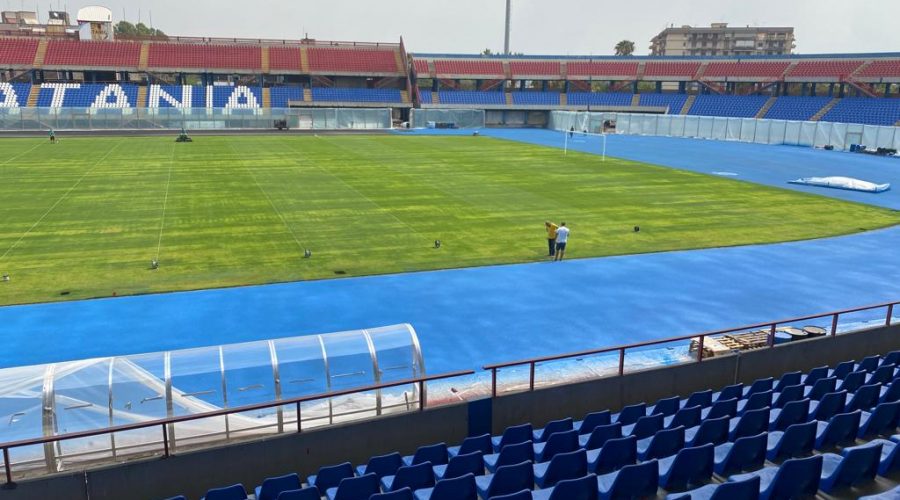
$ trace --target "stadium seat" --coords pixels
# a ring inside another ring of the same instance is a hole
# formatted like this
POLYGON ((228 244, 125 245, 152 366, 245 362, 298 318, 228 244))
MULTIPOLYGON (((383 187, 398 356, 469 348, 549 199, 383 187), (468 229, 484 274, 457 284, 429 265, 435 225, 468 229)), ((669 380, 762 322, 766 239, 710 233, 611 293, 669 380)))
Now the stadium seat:
POLYGON ((681 494, 669 495, 666 499, 676 500, 757 500, 759 496, 760 480, 759 476, 754 476, 741 481, 730 481, 719 484, 710 484, 681 494))
POLYGON ((900 119, 900 99, 894 98, 847 97, 842 99, 820 119, 823 121, 892 126, 900 119))
POLYGON ((269 65, 271 70, 283 70, 295 72, 301 70, 301 52, 299 47, 279 47, 273 46, 269 48, 269 65))
POLYGON ((526 489, 524 489, 519 491, 512 493, 490 497, 490 500, 533 500, 533 492, 526 489))
POLYGON ((510 61, 509 66, 513 79, 524 79, 521 77, 534 76, 542 76, 561 77, 561 66, 559 61, 510 61))
POLYGON ((757 379, 748 387, 743 387, 742 396, 745 399, 754 394, 773 390, 774 384, 774 377, 769 377, 767 378, 757 379))
POLYGON ((594 428, 603 425, 607 425, 611 424, 611 412, 607 410, 603 411, 595 412, 587 414, 583 420, 574 422, 572 427, 580 433, 578 434, 588 434, 592 432, 594 428))
POLYGON ((536 443, 533 445, 534 453, 534 461, 539 463, 549 461, 557 454, 570 452, 579 448, 578 432, 574 430, 559 432, 552 434, 546 443, 536 443))
POLYGON ((459 477, 470 473, 477 476, 484 474, 484 469, 483 454, 479 451, 475 451, 464 455, 457 455, 450 459, 447 465, 437 465, 433 467, 435 480, 449 479, 459 477))
POLYGON ((858 409, 865 410, 872 408, 877 404, 880 394, 881 384, 863 385, 853 393, 847 395, 847 402, 845 406, 845 411, 848 412, 858 409))
POLYGON ((820 401, 811 401, 808 420, 812 420, 827 421, 839 413, 844 413, 846 404, 847 391, 838 391, 830 393, 824 395, 820 401))
POLYGON ((414 465, 426 462, 430 462, 433 466, 438 465, 446 465, 448 462, 448 453, 446 443, 439 443, 420 447, 416 451, 414 455, 402 457, 403 464, 407 466, 414 465))
POLYGON ((697 73, 701 64, 700 62, 685 61, 673 62, 649 61, 645 63, 644 77, 673 77, 685 79, 692 79, 697 73))
POLYGON ((790 426, 784 431, 773 431, 768 433, 767 440, 767 447, 766 458, 770 461, 774 462, 784 458, 794 458, 810 454, 813 450, 815 445, 817 426, 817 422, 808 422, 800 424, 795 424, 790 426))
POLYGON ((638 66, 638 62, 586 61, 567 61, 567 74, 570 76, 585 76, 600 77, 610 80, 630 80, 636 78, 638 66))
POLYGON ((870 373, 877 369, 881 360, 881 356, 876 355, 866 357, 858 363, 856 367, 856 371, 864 371, 870 373))
POLYGON ((735 398, 718 400, 709 407, 702 410, 701 413, 701 417, 703 420, 719 418, 725 416, 730 418, 738 416, 738 407, 739 399, 735 398))
POLYGON ((896 368, 896 365, 892 364, 879 366, 867 376, 865 384, 871 384, 876 383, 887 384, 893 381, 896 368))
POLYGON ((462 105, 506 105, 505 93, 497 91, 466 91, 462 90, 450 91, 443 91, 438 91, 438 97, 441 104, 462 105))
POLYGON ((803 399, 798 401, 794 401, 787 403, 783 409, 771 410, 769 426, 768 430, 773 431, 779 431, 784 430, 791 425, 806 422, 808 418, 810 401, 809 399, 803 399))
POLYGON ((400 489, 389 492, 375 494, 370 496, 368 500, 414 500, 413 489, 412 491, 409 487, 405 487, 400 489))
POLYGON ((845 448, 840 455, 829 453, 822 455, 823 461, 819 489, 829 494, 838 489, 851 487, 863 482, 874 480, 877 473, 882 447, 881 443, 870 443, 859 446, 845 448))
POLYGON ((587 475, 587 455, 584 449, 579 449, 571 452, 557 454, 548 462, 535 464, 533 467, 534 471, 534 479, 539 488, 552 487, 562 480, 571 479, 576 479, 587 475))
POLYGON ((33 64, 40 40, 36 38, 0 38, 0 64, 12 66, 16 65, 29 66, 33 64))
POLYGON ((597 476, 594 474, 589 474, 584 477, 559 481, 554 487, 545 489, 536 490, 531 493, 531 498, 535 500, 597 500, 598 496, 598 489, 597 476))
POLYGON ((840 380, 842 380, 849 374, 854 371, 856 364, 855 360, 850 360, 839 363, 834 369, 829 371, 829 376, 833 376, 840 380))
POLYGON ((320 500, 321 496, 319 490, 315 487, 308 487, 306 488, 284 491, 277 496, 276 500, 320 500))
POLYGON ((639 105, 643 106, 664 107, 668 108, 668 114, 679 114, 688 98, 687 94, 669 94, 643 93, 640 96, 639 105))
POLYGON ((633 435, 639 439, 639 440, 647 438, 653 435, 664 428, 664 417, 662 413, 653 415, 640 417, 634 424, 628 425, 624 425, 622 428, 623 435, 633 435))
POLYGON ((811 385, 806 385, 803 393, 803 397, 816 401, 820 400, 827 394, 836 390, 837 381, 837 377, 822 377, 813 382, 811 385))
POLYGON ((696 447, 686 447, 678 451, 675 456, 659 459, 658 463, 659 469, 659 486, 668 491, 684 490, 691 485, 701 485, 709 482, 713 472, 714 462, 714 447, 711 443, 696 447))
POLYGON ((730 417, 726 415, 718 418, 710 418, 702 421, 700 425, 696 427, 687 428, 685 432, 685 438, 686 446, 698 446, 709 443, 716 445, 724 443, 728 440, 730 417))
POLYGON ((504 447, 513 444, 521 443, 533 440, 533 429, 531 423, 507 427, 501 436, 495 436, 491 438, 494 452, 497 453, 504 447))
MULTIPOLYGON (((618 413, 612 415, 612 421, 620 423, 624 426, 636 423, 639 418, 646 416, 646 403, 637 403, 639 404, 630 405, 625 407, 618 413)), ((623 432, 624 434, 624 427, 623 432)))
POLYGON ((528 91, 516 91, 511 93, 513 104, 517 105, 534 106, 560 106, 560 93, 556 92, 528 91))
POLYGON ((767 467, 755 472, 731 476, 728 481, 743 481, 756 476, 760 478, 760 500, 784 498, 793 498, 806 495, 814 496, 818 490, 823 460, 821 455, 807 458, 792 459, 785 461, 780 467, 767 467))
POLYGON ((763 466, 766 459, 767 443, 767 433, 763 432, 754 436, 742 437, 733 442, 727 442, 715 447, 714 454, 714 472, 723 476, 736 472, 755 470, 763 466))
POLYGON ((58 66, 84 68, 100 67, 120 69, 136 69, 140 61, 141 42, 117 41, 57 40, 49 40, 44 59, 44 66, 58 66))
POLYGON ((802 383, 802 372, 798 371, 791 372, 785 373, 781 376, 776 384, 773 389, 776 394, 783 391, 788 387, 797 385, 802 383))
POLYGON ((537 429, 533 431, 533 439, 534 443, 541 443, 545 441, 553 434, 557 432, 569 431, 574 429, 573 422, 573 418, 569 417, 563 419, 549 422, 543 429, 537 429))
POLYGON ((829 366, 822 366, 811 369, 809 372, 801 376, 802 383, 807 386, 811 386, 816 383, 820 379, 829 377, 829 366))
POLYGON ((676 396, 674 397, 661 399, 651 406, 647 408, 647 416, 660 414, 666 417, 674 415, 680 407, 680 398, 676 396))
POLYGON ((311 92, 313 102, 337 102, 360 103, 398 103, 402 102, 402 98, 400 90, 387 88, 379 89, 357 88, 317 87, 312 87, 311 92))
POLYGON ((685 431, 684 427, 677 427, 672 429, 662 430, 651 437, 637 441, 637 448, 638 458, 642 461, 667 457, 674 455, 680 449, 684 447, 685 439, 685 431))
POLYGON ((900 486, 899 486, 892 489, 878 494, 862 496, 858 500, 896 500, 900 499, 900 486))
POLYGON ((380 493, 378 477, 373 472, 362 476, 345 478, 341 480, 337 487, 328 488, 325 493, 328 500, 355 500, 363 498, 368 498, 372 495, 380 493))
POLYGON ((486 467, 492 473, 502 466, 516 464, 525 461, 534 461, 534 447, 531 440, 520 443, 512 444, 504 447, 499 453, 484 455, 483 459, 486 467))
POLYGON ((322 467, 318 470, 317 474, 308 476, 307 480, 307 484, 316 487, 323 492, 330 488, 335 487, 345 478, 354 477, 354 471, 352 465, 348 462, 332 466, 322 467))
POLYGON ((431 487, 435 485, 434 478, 434 474, 431 463, 426 461, 413 465, 404 466, 400 467, 394 475, 385 476, 380 479, 380 483, 382 490, 388 492, 408 487, 413 490, 431 487))
POLYGON ((787 76, 794 78, 800 78, 804 77, 811 78, 845 79, 855 71, 863 62, 859 60, 803 60, 788 71, 787 76))
POLYGON ((766 390, 749 394, 746 398, 738 401, 737 404, 737 413, 739 417, 749 411, 772 407, 774 392, 771 390, 766 390))
POLYGON ((711 390, 706 390, 693 393, 689 397, 682 401, 680 405, 682 408, 687 407, 699 406, 702 408, 706 408, 712 405, 713 391, 711 390))
POLYGON ((854 443, 858 432, 862 413, 859 409, 853 412, 837 414, 832 417, 827 422, 819 421, 816 423, 817 427, 815 445, 815 450, 825 450, 840 445, 842 446, 854 443))
POLYGON ((672 428, 680 425, 685 427, 687 429, 700 425, 702 422, 702 410, 700 406, 679 408, 675 414, 664 419, 664 428, 672 428))
MULTIPOLYGON (((175 43, 150 43, 148 55, 148 67, 156 69, 177 69, 184 68, 207 69, 262 70, 262 52, 259 46, 175 43)), ((133 66, 137 66, 137 58, 133 66)))
POLYGON ((900 351, 892 351, 882 357, 881 362, 881 366, 889 364, 893 364, 896 365, 900 364, 900 351))
POLYGON ((783 408, 787 403, 800 400, 804 398, 804 392, 805 386, 801 384, 789 386, 780 391, 776 391, 773 396, 774 399, 772 405, 773 410, 783 408))
POLYGON ((265 479, 261 486, 255 487, 255 494, 256 500, 276 500, 279 494, 284 491, 295 490, 302 488, 299 476, 295 473, 292 473, 281 476, 265 479))
MULTIPOLYGON (((388 475, 393 475, 403 464, 402 458, 399 453, 395 452, 389 454, 371 457, 365 466, 358 466, 355 473, 359 476, 370 474, 375 474, 378 479, 388 475)), ((308 484, 315 484, 311 480, 308 484)))
POLYGON ((567 95, 567 105, 586 106, 586 105, 597 106, 609 106, 630 107, 632 100, 632 94, 628 93, 606 93, 584 92, 569 92, 567 95))
POLYGON ((887 386, 883 386, 880 392, 879 403, 892 402, 900 400, 900 378, 896 378, 890 382, 887 386))
POLYGON ((900 418, 900 401, 896 402, 878 404, 871 412, 862 411, 857 435, 860 439, 864 439, 883 434, 892 434, 897 426, 898 418, 900 418))
POLYGON ((590 434, 579 436, 579 446, 588 450, 592 450, 600 448, 609 440, 623 437, 622 432, 622 425, 618 423, 596 426, 590 434))
POLYGON ((711 62, 709 63, 703 74, 703 78, 726 78, 733 79, 746 78, 779 79, 791 63, 788 61, 753 61, 741 60, 743 61, 711 62))
POLYGON ((414 493, 417 500, 477 500, 478 494, 476 487, 475 476, 472 474, 468 474, 455 478, 438 480, 433 487, 416 490, 414 493))
POLYGON ((619 469, 625 466, 633 464, 637 462, 637 439, 633 436, 621 438, 608 440, 603 447, 598 450, 588 450, 588 468, 590 472, 598 474, 605 474, 619 469))
POLYGON ((501 466, 497 469, 495 473, 475 478, 477 489, 481 498, 486 499, 499 495, 514 493, 524 489, 532 490, 534 485, 534 475, 532 462, 526 461, 518 464, 501 466))
MULTIPOLYGON (((748 95, 698 95, 688 114, 698 116, 712 116, 752 118, 759 112, 768 99, 766 96, 748 95)), ((764 391, 772 388, 770 384, 764 391)))
MULTIPOLYGON (((809 120, 831 101, 831 97, 779 96, 763 117, 767 119, 792 120, 799 120, 804 121, 809 120)), ((817 372, 815 376, 821 376, 817 372)))
POLYGON ((461 445, 448 447, 448 456, 452 458, 458 455, 468 454, 473 452, 478 451, 485 455, 493 453, 493 448, 490 434, 483 434, 476 436, 471 436, 464 439, 461 445))
POLYGON ((744 388, 744 384, 740 383, 724 387, 722 390, 717 392, 712 395, 716 402, 734 399, 739 400, 743 398, 744 388))
POLYGON ((340 73, 361 73, 365 74, 378 73, 398 74, 403 72, 403 69, 398 67, 396 52, 392 50, 359 48, 334 48, 312 47, 307 49, 309 67, 310 72, 331 74, 340 73))
POLYGON ((615 472, 598 476, 597 481, 599 489, 599 499, 633 498, 655 496, 659 479, 659 473, 657 460, 650 460, 639 464, 628 465, 615 472))
POLYGON ((730 419, 729 426, 729 440, 733 441, 740 437, 755 435, 768 430, 770 411, 768 407, 760 409, 748 411, 744 415, 730 419))
POLYGON ((202 500, 247 500, 247 495, 246 490, 242 484, 236 484, 230 486, 210 489, 206 493, 202 500))
POLYGON ((504 73, 502 63, 496 60, 473 60, 463 59, 445 60, 439 59, 434 61, 435 71, 438 77, 461 75, 475 75, 487 77, 491 77, 504 78, 504 73))

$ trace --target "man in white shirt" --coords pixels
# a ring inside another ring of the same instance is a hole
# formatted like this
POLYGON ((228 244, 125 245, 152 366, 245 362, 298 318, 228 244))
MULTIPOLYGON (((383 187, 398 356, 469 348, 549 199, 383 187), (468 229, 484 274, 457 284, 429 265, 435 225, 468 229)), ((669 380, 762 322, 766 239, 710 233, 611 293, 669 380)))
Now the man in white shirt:
POLYGON ((569 233, 569 228, 567 227, 565 222, 561 222, 559 227, 557 231, 556 240, 556 252, 555 261, 561 261, 564 256, 568 237, 569 233))

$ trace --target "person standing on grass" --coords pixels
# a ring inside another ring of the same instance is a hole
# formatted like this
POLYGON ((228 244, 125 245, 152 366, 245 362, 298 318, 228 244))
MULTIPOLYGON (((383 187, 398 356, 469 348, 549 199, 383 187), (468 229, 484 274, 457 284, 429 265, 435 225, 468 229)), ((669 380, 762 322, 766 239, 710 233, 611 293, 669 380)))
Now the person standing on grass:
POLYGON ((54 130, 51 128, 49 131, 49 138, 50 142, 55 144, 56 142, 56 138, 54 130))
POLYGON ((550 258, 555 256, 556 243, 558 226, 556 224, 549 221, 545 221, 545 227, 547 232, 549 255, 550 258))
POLYGON ((565 253, 569 232, 569 228, 567 228, 565 222, 561 222, 556 235, 556 250, 555 261, 561 261, 563 258, 565 253))

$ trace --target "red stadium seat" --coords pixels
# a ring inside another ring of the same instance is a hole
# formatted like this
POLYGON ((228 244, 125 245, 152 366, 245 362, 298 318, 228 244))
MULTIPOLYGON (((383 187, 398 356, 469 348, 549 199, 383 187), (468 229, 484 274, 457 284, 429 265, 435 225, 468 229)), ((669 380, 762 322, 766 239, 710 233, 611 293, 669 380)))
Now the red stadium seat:
POLYGON ((644 75, 650 77, 670 77, 693 78, 696 74, 700 66, 700 62, 646 62, 644 75))
POLYGON ((510 61, 510 67, 513 78, 520 75, 529 76, 533 75, 550 76, 560 77, 561 73, 561 66, 559 61, 510 61))
POLYGON ((422 59, 415 59, 414 64, 415 70, 418 75, 429 75, 430 73, 429 66, 427 61, 422 59))
POLYGON ((862 63, 862 61, 856 60, 822 60, 818 61, 801 61, 789 72, 788 77, 838 78, 844 78, 852 74, 862 63))
POLYGON ((762 62, 741 61, 739 62, 710 62, 703 74, 704 77, 726 77, 737 78, 741 77, 760 78, 780 78, 789 65, 788 61, 776 61, 762 62))
POLYGON ((481 75, 502 78, 504 74, 502 63, 496 60, 435 60, 435 70, 438 75, 481 75))
POLYGON ((278 70, 299 71, 301 67, 301 55, 299 47, 269 47, 269 64, 271 70, 278 70))
POLYGON ((890 77, 900 77, 900 60, 875 60, 858 74, 861 77, 871 78, 890 77))
POLYGON ((148 64, 149 68, 202 68, 262 70, 260 46, 216 45, 190 44, 178 43, 154 43, 150 45, 148 64))
POLYGON ((314 47, 308 49, 309 66, 311 72, 369 73, 402 73, 402 69, 398 67, 396 54, 395 50, 371 49, 334 48, 320 48, 314 47))
POLYGON ((596 62, 570 61, 567 64, 567 74, 570 76, 586 76, 609 77, 619 77, 636 78, 638 65, 638 62, 610 62, 600 61, 596 62))
POLYGON ((37 39, 11 38, 2 38, 0 41, 0 64, 5 65, 29 65, 33 64, 38 45, 39 43, 37 39))
POLYGON ((76 41, 72 40, 51 40, 48 45, 44 64, 50 66, 89 67, 93 66, 134 68, 138 66, 140 58, 141 43, 137 42, 76 41))

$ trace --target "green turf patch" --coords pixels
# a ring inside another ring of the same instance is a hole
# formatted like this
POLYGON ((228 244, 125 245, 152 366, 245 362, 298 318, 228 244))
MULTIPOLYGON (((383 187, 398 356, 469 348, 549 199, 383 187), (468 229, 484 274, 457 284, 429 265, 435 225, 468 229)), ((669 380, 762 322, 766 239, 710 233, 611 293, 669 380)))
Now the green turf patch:
POLYGON ((479 137, 410 137, 382 136, 293 136, 197 137, 193 144, 175 144, 172 138, 64 138, 58 146, 39 139, 5 139, 0 142, 0 183, 4 197, 0 210, 0 273, 8 271, 12 280, 0 284, 0 305, 81 298, 534 261, 545 258, 547 252, 543 220, 566 221, 572 229, 568 257, 575 258, 798 240, 851 233, 899 223, 900 215, 895 211, 677 170, 571 152, 479 137), (161 268, 152 271, 150 262, 158 256, 161 268), (435 238, 443 241, 440 249, 433 249, 435 238), (312 258, 304 259, 304 249, 312 250, 312 258))

